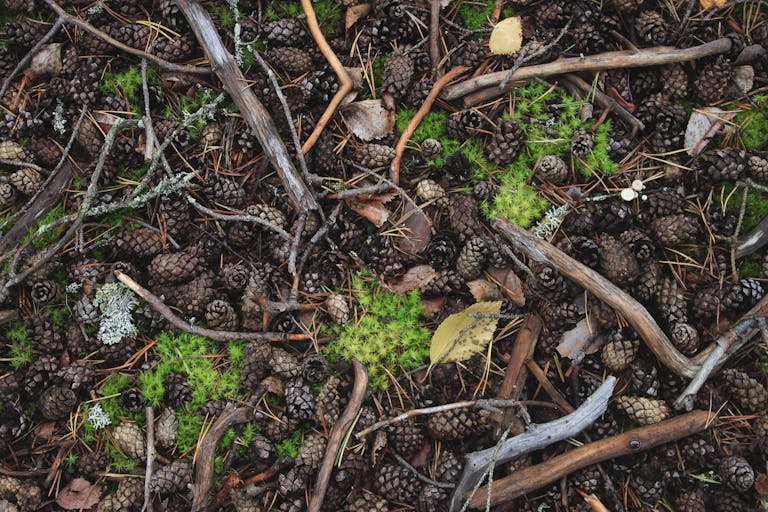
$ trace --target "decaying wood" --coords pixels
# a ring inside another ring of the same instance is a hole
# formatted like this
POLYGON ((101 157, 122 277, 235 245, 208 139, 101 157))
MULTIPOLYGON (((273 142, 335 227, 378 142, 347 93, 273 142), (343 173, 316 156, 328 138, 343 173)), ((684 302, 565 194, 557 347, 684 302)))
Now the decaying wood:
POLYGON ((195 481, 192 508, 192 512, 201 512, 206 509, 213 483, 215 451, 219 441, 226 431, 234 425, 250 421, 255 417, 251 408, 237 406, 229 403, 205 435, 200 445, 196 456, 195 469, 195 481))
MULTIPOLYGON (((663 422, 639 428, 580 447, 536 465, 520 469, 508 476, 493 483, 491 487, 491 505, 497 505, 538 489, 582 468, 621 456, 639 453, 657 446, 698 433, 710 427, 716 417, 715 413, 704 411, 695 411, 663 422)), ((486 508, 488 490, 487 486, 480 489, 471 500, 469 507, 473 509, 486 508)))
MULTIPOLYGON (((561 74, 624 68, 647 67, 694 60, 713 55, 725 53, 731 49, 732 43, 727 37, 700 45, 681 49, 668 46, 647 48, 636 51, 631 50, 608 52, 596 55, 558 59, 552 62, 519 68, 509 79, 510 82, 539 78, 561 74)), ((476 77, 447 88, 442 97, 450 102, 481 89, 495 87, 499 95, 511 89, 512 84, 508 84, 505 88, 498 87, 507 76, 508 71, 500 71, 476 77)))
POLYGON ((446 85, 451 81, 469 70, 467 67, 459 66, 452 69, 435 82, 430 92, 419 109, 410 121, 400 137, 395 148, 396 154, 391 164, 391 179, 396 186, 399 181, 399 173, 401 162, 403 156, 408 142, 413 135, 420 122, 430 110, 432 105, 446 85))
POLYGON ((456 486, 451 502, 450 511, 459 510, 469 491, 480 482, 492 464, 497 465, 502 464, 514 458, 545 447, 577 434, 589 426, 603 414, 612 395, 617 379, 610 375, 597 390, 574 412, 566 416, 545 424, 537 425, 526 432, 506 440, 499 446, 471 453, 466 456, 463 472, 456 486))
POLYGON ((493 223, 493 227, 498 231, 514 246, 535 261, 550 265, 562 274, 572 280, 622 314, 633 327, 662 364, 666 366, 678 375, 690 378, 694 377, 700 368, 700 364, 690 359, 679 352, 643 305, 594 270, 571 258, 548 242, 538 238, 506 219, 498 218, 493 223))
POLYGON ((194 0, 175 0, 183 13, 201 45, 204 49, 214 71, 258 140, 268 158, 279 175, 295 209, 300 212, 319 209, 318 203, 295 167, 272 119, 263 105, 248 86, 246 79, 237 65, 234 58, 225 47, 208 12, 194 0))
POLYGON ((735 257, 738 259, 745 257, 761 249, 768 244, 768 215, 758 224, 749 233, 739 240, 735 248, 735 257))
MULTIPOLYGON (((527 374, 525 363, 533 354, 542 326, 542 319, 537 315, 530 315, 525 319, 518 332, 515 341, 505 373, 505 376, 496 398, 503 400, 519 400, 527 374)), ((522 422, 517 420, 514 409, 507 409, 499 418, 499 424, 497 428, 497 438, 501 430, 512 421, 516 421, 510 432, 511 436, 522 433, 524 429, 522 422)))
POLYGON ((10 310, 0 310, 0 326, 18 319, 19 317, 19 310, 15 309, 10 310))
POLYGON ((305 14, 308 27, 312 36, 319 48, 323 56, 329 64, 339 79, 339 86, 337 91, 331 100, 320 118, 317 122, 313 131, 305 142, 301 149, 305 154, 311 149, 345 97, 353 89, 353 82, 325 38, 317 20, 312 4, 312 0, 301 0, 302 8, 305 14))
POLYGON ((367 371, 361 363, 353 361, 355 378, 352 392, 349 401, 342 414, 334 425, 330 433, 326 449, 308 507, 308 512, 319 512, 323 503, 336 456, 349 428, 359 412, 366 394, 368 379, 367 371))

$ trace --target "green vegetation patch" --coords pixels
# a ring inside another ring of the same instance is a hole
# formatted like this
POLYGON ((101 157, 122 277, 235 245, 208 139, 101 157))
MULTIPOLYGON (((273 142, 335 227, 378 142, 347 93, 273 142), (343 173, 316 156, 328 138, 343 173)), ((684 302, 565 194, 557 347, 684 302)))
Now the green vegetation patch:
POLYGON ((355 296, 359 304, 356 313, 346 326, 333 325, 327 328, 328 333, 338 337, 326 347, 326 355, 333 361, 340 359, 349 361, 357 360, 367 367, 371 386, 380 389, 387 389, 390 383, 389 374, 398 375, 402 369, 406 371, 420 366, 428 360, 430 335, 421 319, 423 311, 418 292, 414 290, 407 295, 401 296, 383 290, 372 280, 367 280, 358 274, 353 276, 352 283, 355 296))
POLYGON ((756 95, 751 98, 758 108, 751 107, 747 107, 736 115, 734 122, 739 128, 742 142, 747 150, 756 150, 762 148, 768 132, 768 115, 766 114, 768 107, 768 96, 764 95, 756 95))
POLYGON ((459 14, 465 25, 468 29, 473 30, 482 28, 487 25, 495 7, 496 0, 474 1, 468 1, 464 0, 459 8, 459 14))
POLYGON ((42 249, 49 246, 57 241, 60 237, 61 232, 65 229, 66 225, 62 224, 38 236, 36 234, 40 227, 55 222, 64 217, 66 213, 63 206, 59 204, 47 212, 45 216, 37 221, 35 226, 27 234, 22 241, 22 245, 29 243, 36 249, 42 249))
MULTIPOLYGON (((342 12, 340 3, 334 0, 323 0, 313 3, 313 8, 320 27, 324 34, 331 34, 336 28, 341 20, 342 12)), ((304 15, 300 2, 293 0, 273 0, 270 5, 265 14, 267 21, 273 21, 284 18, 291 18, 300 17, 304 15)))
POLYGON ((13 369, 18 370, 28 365, 34 361, 35 357, 32 345, 27 338, 27 332, 23 322, 18 320, 12 322, 6 330, 5 335, 8 340, 6 344, 7 350, 5 356, 13 369))
POLYGON ((296 430, 287 438, 275 444, 275 449, 279 457, 290 457, 294 458, 297 457, 302 446, 302 434, 301 430, 296 430))

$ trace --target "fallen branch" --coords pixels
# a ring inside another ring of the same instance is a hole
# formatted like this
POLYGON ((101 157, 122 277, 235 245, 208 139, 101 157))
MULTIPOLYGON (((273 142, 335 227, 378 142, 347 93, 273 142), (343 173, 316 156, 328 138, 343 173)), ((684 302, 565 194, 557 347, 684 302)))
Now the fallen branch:
POLYGON ((435 82, 430 92, 422 105, 411 120, 402 134, 395 148, 396 154, 391 164, 391 178, 396 186, 399 182, 399 172, 402 158, 408 142, 413 135, 420 122, 430 110, 432 105, 444 87, 451 81, 469 70, 467 67, 459 66, 452 69, 435 82))
POLYGON ((150 406, 145 407, 146 421, 146 463, 144 489, 144 502, 142 508, 142 512, 152 512, 153 508, 151 498, 151 483, 153 467, 155 457, 154 434, 154 409, 150 406))
POLYGON ((461 503, 465 498, 465 494, 478 484, 491 466, 501 464, 520 456, 545 447, 567 438, 574 436, 589 426, 604 413, 616 383, 616 377, 609 376, 597 390, 573 413, 548 423, 536 426, 524 433, 506 440, 500 447, 494 447, 471 453, 466 456, 464 469, 458 482, 451 501, 450 511, 454 511, 459 509, 461 503))
POLYGON ((201 512, 206 509, 214 476, 214 463, 216 446, 223 435, 231 426, 253 420, 254 414, 250 408, 236 406, 229 403, 205 435, 198 450, 195 465, 195 479, 192 512, 201 512))
MULTIPOLYGON (((504 400, 519 400, 527 375, 525 363, 532 356, 542 328, 541 318, 537 315, 530 315, 524 320, 518 331, 506 370, 503 382, 497 394, 497 399, 504 400)), ((515 421, 510 433, 516 435, 524 432, 524 426, 514 414, 514 410, 508 409, 502 415, 498 416, 497 437, 500 433, 500 429, 506 428, 510 422, 515 421)))
POLYGON ((567 74, 566 79, 571 82, 584 92, 588 94, 593 93, 595 99, 604 109, 613 111, 631 127, 631 137, 635 136, 637 132, 645 129, 645 125, 636 117, 622 106, 617 101, 591 85, 576 74, 567 74))
POLYGON ((102 31, 80 18, 67 12, 53 0, 45 0, 46 4, 54 10, 61 20, 65 23, 77 26, 122 51, 133 55, 140 58, 144 58, 153 62, 162 68, 174 72, 197 74, 207 74, 211 73, 211 68, 176 64, 168 61, 143 51, 124 44, 111 37, 102 31))
POLYGON ((308 28, 320 51, 337 76, 339 81, 339 88, 316 124, 314 129, 301 148, 302 152, 306 154, 313 146, 345 97, 353 89, 353 83, 343 66, 328 43, 323 34, 316 17, 312 4, 312 0, 301 0, 301 4, 305 14, 308 28))
POLYGON ((213 69, 259 142, 282 181, 288 195, 297 211, 302 212, 320 209, 317 201, 297 171, 280 136, 276 127, 267 110, 247 85, 247 81, 234 59, 224 45, 208 12, 194 0, 175 0, 180 8, 210 61, 213 69))
POLYGON ((11 72, 5 77, 4 82, 0 88, 0 98, 3 98, 11 84, 16 77, 30 62, 37 53, 41 50, 43 46, 57 34, 63 24, 63 19, 59 16, 48 31, 22 58, 11 72))
POLYGON ((365 368, 359 361, 353 361, 355 378, 351 395, 348 403, 342 414, 334 425, 330 433, 326 449, 308 507, 308 512, 319 512, 324 500, 334 463, 340 448, 349 428, 359 412, 367 390, 368 376, 365 368))
MULTIPOLYGON (((491 505, 497 505, 538 489, 582 468, 621 456, 634 454, 698 433, 710 427, 716 415, 706 411, 695 411, 660 423, 635 429, 618 435, 585 445, 536 465, 519 469, 510 475, 495 482, 491 487, 491 505)), ((470 501, 469 508, 478 509, 487 507, 488 486, 482 488, 470 501)))
POLYGON ((119 271, 113 271, 119 281, 147 302, 151 307, 157 311, 174 327, 185 332, 200 335, 218 341, 245 340, 258 340, 274 342, 301 341, 311 339, 307 334, 292 334, 273 332, 241 332, 213 330, 193 325, 174 314, 171 309, 156 296, 140 285, 129 276, 119 271))
POLYGON ((528 370, 554 402, 560 409, 568 414, 572 413, 575 409, 573 407, 566 399, 554 386, 547 377, 543 369, 532 359, 528 359, 525 363, 528 370))
POLYGON ((700 365, 679 352, 665 334, 648 311, 639 302, 598 273, 590 268, 571 258, 548 242, 538 238, 506 219, 498 218, 493 223, 493 227, 498 231, 514 246, 533 260, 550 266, 605 302, 625 317, 660 361, 678 375, 691 378, 698 372, 700 365))
POLYGON ((768 294, 760 302, 740 319, 734 326, 724 333, 713 343, 714 347, 703 362, 699 371, 674 403, 675 409, 682 409, 690 411, 694 405, 695 396, 706 381, 711 373, 717 369, 727 358, 760 332, 759 318, 768 318, 768 294))
MULTIPOLYGON (((728 52, 733 43, 726 37, 711 42, 689 48, 679 49, 669 46, 646 48, 635 52, 631 50, 608 52, 596 55, 581 57, 563 58, 552 62, 519 68, 508 80, 513 81, 527 80, 561 74, 624 68, 646 67, 693 60, 728 52)), ((496 87, 499 95, 511 89, 510 85, 504 88, 498 87, 508 74, 506 70, 479 76, 449 87, 442 96, 445 100, 452 101, 484 88, 496 87)))

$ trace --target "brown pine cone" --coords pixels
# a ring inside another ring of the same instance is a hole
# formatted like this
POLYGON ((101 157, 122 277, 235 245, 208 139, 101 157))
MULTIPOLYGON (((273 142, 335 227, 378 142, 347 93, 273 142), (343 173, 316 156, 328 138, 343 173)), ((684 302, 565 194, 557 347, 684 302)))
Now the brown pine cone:
POLYGON ((155 425, 155 441, 161 447, 166 450, 170 450, 176 443, 176 439, 178 431, 178 423, 175 413, 171 407, 166 407, 165 406, 156 420, 155 425))
POLYGON ((737 180, 747 169, 746 151, 736 148, 725 148, 708 151, 700 155, 698 159, 694 161, 693 168, 700 180, 708 182, 717 182, 737 180))
POLYGON ((284 18, 271 22, 265 23, 262 27, 261 32, 261 36, 265 43, 271 46, 294 46, 298 47, 302 46, 303 41, 307 38, 308 34, 304 25, 298 18, 284 18))
POLYGON ((390 445, 394 447, 395 451, 400 455, 408 459, 417 453, 423 447, 425 440, 423 429, 420 424, 410 418, 406 420, 396 423, 387 429, 387 438, 390 445))
POLYGON ((436 182, 430 179, 425 179, 417 182, 415 189, 415 194, 419 200, 425 203, 430 202, 430 203, 434 202, 438 206, 447 206, 448 200, 445 190, 436 182))
POLYGON ((347 506, 344 512, 358 512, 362 511, 371 512, 390 512, 386 501, 375 494, 364 490, 361 490, 349 496, 347 500, 347 506))
POLYGON ((468 240, 457 257, 456 264, 456 270, 465 280, 469 281, 477 278, 481 275, 487 260, 487 245, 482 237, 476 237, 468 240))
POLYGON ((354 158, 361 166, 369 168, 379 168, 388 166, 395 156, 395 151, 393 147, 381 144, 369 143, 361 146, 355 151, 354 158))
POLYGON ((686 491, 682 492, 676 497, 675 502, 678 512, 706 512, 706 507, 705 496, 702 491, 697 489, 698 490, 686 491))
POLYGON ((764 457, 768 455, 768 414, 762 414, 754 420, 753 426, 755 433, 757 446, 764 457))
POLYGON ((651 223, 651 231, 655 234, 658 241, 663 246, 670 247, 694 241, 699 233, 699 223, 698 218, 687 214, 674 214, 668 216, 656 218, 651 223))
POLYGON ((475 199, 468 195, 461 193, 453 193, 449 195, 448 216, 452 231, 457 233, 460 243, 481 233, 481 228, 478 216, 478 209, 475 199))
POLYGON ((621 329, 623 330, 611 333, 603 347, 601 356, 603 362, 607 368, 614 372, 618 372, 625 369, 636 357, 640 346, 640 341, 633 329, 621 329))
POLYGON ((634 255, 638 262, 642 263, 654 257, 655 255, 655 245, 648 235, 639 229, 635 228, 631 228, 621 233, 618 240, 624 245, 627 246, 634 255))
POLYGON ((385 62, 381 87, 382 94, 390 94, 397 100, 403 98, 408 91, 408 87, 414 74, 414 63, 410 56, 402 51, 398 50, 391 53, 385 62))
POLYGON ((421 490, 422 484, 410 470, 395 464, 384 464, 379 470, 374 481, 374 490, 380 495, 388 500, 404 503, 415 503, 421 490))
POLYGON ((134 423, 122 422, 112 431, 112 437, 119 448, 126 456, 143 461, 146 459, 146 438, 140 427, 134 423))
POLYGON ((42 184, 42 178, 38 172, 31 168, 22 168, 10 175, 9 180, 10 184, 18 190, 22 194, 30 196, 36 193, 40 188, 42 184))
POLYGON ((333 426, 340 416, 341 410, 340 382, 338 378, 331 376, 325 383, 320 390, 315 401, 315 417, 318 423, 325 428, 329 428, 333 426))
POLYGON ((748 491, 754 483, 755 479, 755 474, 753 469, 745 458, 738 456, 731 456, 723 458, 718 468, 718 472, 725 483, 737 491, 742 492, 748 491))
POLYGON ((636 279, 640 272, 640 265, 627 244, 622 242, 608 235, 604 235, 600 237, 599 246, 600 268, 603 275, 615 284, 623 288, 632 284, 636 279))
POLYGON ((727 86, 730 82, 733 71, 731 63, 728 59, 721 55, 706 63, 701 66, 693 83, 694 87, 694 91, 700 100, 708 105, 721 99, 727 86))
POLYGON ((486 147, 486 153, 489 161, 497 165, 503 166, 512 163, 526 143, 527 139, 526 135, 521 126, 513 119, 509 119, 499 123, 490 140, 486 147))
POLYGON ((118 232, 114 237, 113 242, 116 250, 119 251, 120 255, 132 259, 150 259, 163 252, 163 245, 160 233, 148 228, 141 228, 133 230, 126 230, 118 232))
POLYGON ((217 299, 208 303, 205 308, 204 317, 205 321, 210 328, 225 331, 236 331, 238 326, 238 319, 236 311, 228 301, 217 299))
POLYGON ((677 349, 682 353, 689 356, 694 354, 698 351, 699 345, 699 336, 697 330, 690 324, 686 322, 678 322, 671 325, 670 336, 671 340, 677 349))
POLYGON ((768 159, 758 155, 751 155, 747 161, 747 168, 749 176, 755 180, 762 183, 768 183, 768 159))
POLYGON ((653 45, 662 45, 666 44, 669 38, 669 27, 661 13, 655 10, 647 10, 639 13, 635 19, 635 28, 638 34, 644 41, 653 45))
POLYGON ((765 408, 768 403, 768 392, 762 383, 748 376, 745 372, 735 369, 728 369, 723 372, 723 376, 729 396, 742 408, 745 413, 755 413, 765 408))
POLYGON ((164 494, 173 494, 185 492, 192 483, 192 462, 188 459, 176 459, 167 465, 155 470, 151 477, 150 490, 155 493, 164 494))
POLYGON ((580 158, 586 157, 592 150, 595 144, 595 140, 594 133, 591 131, 583 129, 579 129, 571 136, 571 152, 575 157, 580 158))
POLYGON ((616 406, 627 414, 630 419, 642 425, 649 425, 657 423, 669 418, 671 411, 666 402, 638 396, 622 396, 616 399, 616 406))
POLYGON ((664 277, 659 284, 658 294, 656 298, 657 307, 667 324, 671 325, 682 322, 688 322, 687 303, 683 292, 679 287, 674 277, 664 277))
POLYGON ((39 399, 38 403, 42 416, 49 420, 55 420, 68 417, 77 402, 77 398, 75 394, 70 388, 54 386, 44 390, 39 399))
POLYGON ((484 416, 478 410, 463 408, 458 409, 451 409, 433 414, 428 417, 427 424, 427 430, 429 434, 433 439, 450 441, 462 439, 472 435, 478 435, 488 429, 489 425, 484 416))
POLYGON ((566 163, 559 157, 555 155, 547 155, 540 159, 536 170, 536 174, 542 181, 549 181, 556 185, 561 185, 567 182, 569 177, 569 170, 566 163))
POLYGON ((312 55, 304 49, 291 47, 278 47, 269 51, 267 55, 272 64, 285 70, 289 75, 294 77, 302 75, 311 71, 313 66, 313 62, 312 55))

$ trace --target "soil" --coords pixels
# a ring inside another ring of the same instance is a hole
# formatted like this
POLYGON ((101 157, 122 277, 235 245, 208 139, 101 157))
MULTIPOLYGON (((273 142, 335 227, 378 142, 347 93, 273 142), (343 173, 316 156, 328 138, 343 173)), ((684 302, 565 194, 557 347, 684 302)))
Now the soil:
POLYGON ((397 510, 437 511, 464 504, 462 467, 481 449, 515 446, 531 432, 551 433, 521 456, 493 461, 492 511, 605 510, 745 511, 765 509, 768 418, 766 311, 768 182, 768 26, 761 2, 537 1, 305 0, 4 1, 0 55, 2 118, 0 125, 0 511, 397 510), (614 385, 608 402, 583 427, 567 432, 558 419, 583 415, 604 383, 614 385), (715 342, 732 344, 726 356, 684 397, 715 342), (587 453, 560 473, 551 469, 587 453))

